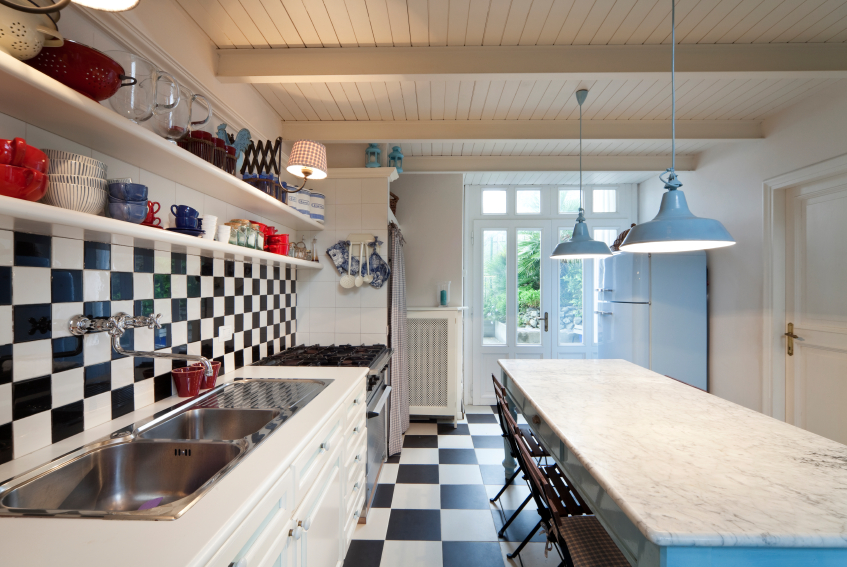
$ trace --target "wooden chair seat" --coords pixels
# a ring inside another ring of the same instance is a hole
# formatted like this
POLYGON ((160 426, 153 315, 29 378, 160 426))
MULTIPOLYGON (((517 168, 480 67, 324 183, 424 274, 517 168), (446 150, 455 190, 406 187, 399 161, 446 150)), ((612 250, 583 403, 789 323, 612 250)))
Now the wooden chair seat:
POLYGON ((565 543, 574 567, 630 567, 630 564, 595 516, 582 515, 557 518, 557 527, 561 536, 565 543))

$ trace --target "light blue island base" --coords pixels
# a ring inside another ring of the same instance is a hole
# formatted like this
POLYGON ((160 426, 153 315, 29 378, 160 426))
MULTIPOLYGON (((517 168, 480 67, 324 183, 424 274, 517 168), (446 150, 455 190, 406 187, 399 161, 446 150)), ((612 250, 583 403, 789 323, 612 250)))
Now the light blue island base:
MULTIPOLYGON (((637 527, 636 523, 587 469, 585 465, 560 437, 544 416, 551 413, 549 405, 555 402, 545 395, 537 408, 510 374, 504 371, 502 377, 513 412, 522 414, 530 427, 585 500, 633 566, 696 567, 847 567, 847 538, 841 547, 829 547, 769 546, 762 537, 762 546, 722 546, 662 545, 653 542, 637 527)), ((735 500, 728 495, 724 502, 726 523, 731 526, 736 517, 744 514, 735 500)), ((774 501, 771 506, 787 519, 791 513, 785 502, 774 501)), ((640 458, 651 459, 650 439, 641 439, 644 453, 640 458)), ((662 490, 660 483, 644 478, 650 490, 662 490)), ((517 372, 515 367, 508 367, 520 382, 523 374, 517 372)), ((508 463, 504 461, 506 477, 512 474, 508 463)), ((590 463, 591 468, 603 467, 603 463, 590 463)), ((558 423, 556 429, 563 430, 568 424, 558 423)), ((844 481, 847 486, 847 467, 844 468, 844 481)), ((667 539, 677 539, 674 533, 664 530, 671 535, 667 539)), ((535 361, 573 363, 569 361, 535 361)), ((630 478, 630 482, 637 483, 639 479, 630 478)), ((597 432, 608 437, 610 432, 597 432)), ((580 446, 572 446, 584 454, 580 446)), ((731 538, 735 535, 729 532, 724 534, 731 538)), ((511 459, 507 446, 507 461, 511 459)), ((704 396, 714 397, 701 392, 696 392, 704 396)), ((624 362, 620 361, 593 361, 598 362, 624 362)), ((511 360, 500 363, 516 363, 511 360)), ((531 362, 523 359, 521 363, 531 362)))

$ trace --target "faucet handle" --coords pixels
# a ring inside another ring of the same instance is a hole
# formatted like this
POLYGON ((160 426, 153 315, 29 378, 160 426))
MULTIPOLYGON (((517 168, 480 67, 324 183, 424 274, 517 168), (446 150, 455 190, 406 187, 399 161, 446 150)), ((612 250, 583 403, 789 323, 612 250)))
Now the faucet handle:
POLYGON ((148 322, 148 328, 152 329, 154 328, 161 329, 161 325, 160 320, 162 315, 161 313, 147 318, 148 322))

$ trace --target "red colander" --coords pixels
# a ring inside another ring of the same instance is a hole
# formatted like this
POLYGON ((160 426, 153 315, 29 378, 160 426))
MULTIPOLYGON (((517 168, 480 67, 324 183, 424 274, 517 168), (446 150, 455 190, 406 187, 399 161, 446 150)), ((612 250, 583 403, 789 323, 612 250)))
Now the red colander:
POLYGON ((122 67, 111 58, 99 51, 86 45, 66 39, 62 47, 44 47, 36 57, 24 62, 29 65, 70 88, 98 102, 108 99, 116 93, 120 87, 134 85, 137 79, 125 75, 122 67))

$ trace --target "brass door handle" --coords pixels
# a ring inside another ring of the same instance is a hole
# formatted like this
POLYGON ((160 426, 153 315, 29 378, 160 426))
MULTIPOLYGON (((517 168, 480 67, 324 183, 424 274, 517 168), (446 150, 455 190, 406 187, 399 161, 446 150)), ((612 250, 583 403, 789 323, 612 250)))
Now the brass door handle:
POLYGON ((545 312, 543 317, 537 317, 534 319, 539 320, 543 320, 544 322, 544 332, 548 332, 549 328, 548 327, 548 312, 545 312))
POLYGON ((793 323, 787 323, 787 332, 783 334, 787 339, 787 344, 786 344, 788 356, 793 356, 794 352, 794 339, 800 339, 800 337, 794 333, 794 327, 793 323))

